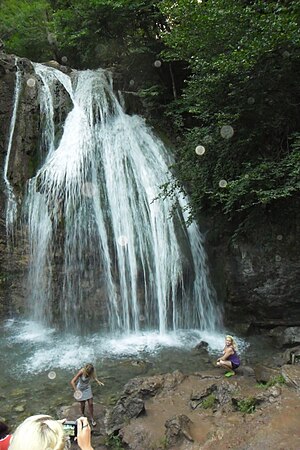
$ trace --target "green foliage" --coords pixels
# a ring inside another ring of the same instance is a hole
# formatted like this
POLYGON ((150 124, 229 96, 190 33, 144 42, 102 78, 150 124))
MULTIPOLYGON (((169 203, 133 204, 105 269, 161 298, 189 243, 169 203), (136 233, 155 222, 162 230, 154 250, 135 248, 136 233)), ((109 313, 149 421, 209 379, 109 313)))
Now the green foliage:
POLYGON ((163 48, 157 37, 159 29, 163 27, 165 19, 157 7, 158 0, 87 0, 83 2, 79 0, 39 0, 32 2, 28 0, 3 0, 0 12, 0 35, 6 45, 7 51, 38 60, 51 56, 59 60, 63 56, 67 57, 70 64, 79 67, 96 67, 114 64, 128 57, 128 64, 134 64, 133 54, 151 53, 156 54, 163 48))
POLYGON ((250 414, 254 412, 255 411, 256 403, 257 403, 256 399, 252 397, 249 397, 238 401, 237 403, 237 407, 239 411, 245 414, 250 414))
POLYGON ((209 409, 214 407, 216 403, 216 396, 214 394, 210 394, 202 401, 201 406, 201 407, 205 409, 209 409))
POLYGON ((114 450, 124 450, 124 447, 123 447, 121 438, 117 435, 112 434, 108 436, 105 442, 105 444, 109 449, 114 450))
MULTIPOLYGON (((201 2, 194 0, 162 0, 161 9, 168 18, 170 29, 165 31, 163 39, 168 48, 162 52, 166 60, 185 60, 189 71, 181 97, 169 106, 167 114, 175 123, 174 130, 182 136, 177 152, 177 161, 174 167, 175 172, 191 197, 191 213, 197 215, 202 209, 225 213, 229 219, 237 218, 241 222, 255 210, 271 208, 283 199, 292 200, 299 195, 299 160, 300 92, 297 80, 300 69, 300 36, 298 31, 300 23, 300 6, 298 1, 277 1, 209 0, 201 2), (223 138, 221 132, 223 126, 232 126, 233 136, 223 138), (194 150, 199 144, 205 147, 205 154, 199 157, 194 150), (227 180, 226 188, 220 188, 219 180, 227 180)), ((178 189, 178 182, 168 186, 169 193, 178 189)))
POLYGON ((259 217, 262 213, 276 209, 283 201, 291 204, 299 197, 300 109, 300 87, 298 81, 300 73, 300 2, 295 0, 138 0, 38 0, 2 0, 0 12, 0 37, 5 43, 7 51, 39 61, 54 58, 59 61, 64 55, 71 66, 80 68, 111 67, 121 69, 123 75, 134 82, 134 88, 152 115, 160 116, 164 113, 164 125, 170 132, 176 151, 176 162, 172 168, 177 179, 162 187, 162 196, 173 196, 176 191, 188 192, 190 199, 190 217, 196 216, 204 210, 212 214, 223 214, 234 223, 246 225, 251 217, 259 217), (233 135, 224 137, 221 132, 223 126, 232 127, 233 135), (204 155, 196 155, 195 148, 200 145, 205 147, 204 155), (158 68, 153 65, 156 59, 162 60, 162 66, 158 68), (226 187, 220 187, 219 180, 226 180, 226 187))
POLYGON ((0 35, 6 46, 6 51, 30 58, 34 60, 37 58, 49 58, 54 56, 54 37, 52 33, 51 16, 51 9, 47 0, 37 0, 33 2, 28 0, 2 0, 0 11, 0 35))
POLYGON ((165 450, 167 449, 169 445, 168 440, 166 436, 164 436, 156 443, 152 445, 151 446, 151 450, 165 450))
POLYGON ((269 378, 271 379, 266 383, 260 383, 258 386, 266 389, 276 385, 282 385, 286 384, 286 381, 283 375, 280 374, 280 375, 269 378))
POLYGON ((55 12, 55 22, 58 33, 62 53, 70 54, 79 66, 86 65, 90 67, 95 67, 123 62, 128 66, 133 65, 140 61, 139 55, 146 53, 157 52, 161 49, 155 40, 155 25, 161 15, 155 7, 155 1, 144 2, 140 0, 132 1, 88 0, 84 3, 77 0, 72 0, 72 8, 61 8, 55 12))

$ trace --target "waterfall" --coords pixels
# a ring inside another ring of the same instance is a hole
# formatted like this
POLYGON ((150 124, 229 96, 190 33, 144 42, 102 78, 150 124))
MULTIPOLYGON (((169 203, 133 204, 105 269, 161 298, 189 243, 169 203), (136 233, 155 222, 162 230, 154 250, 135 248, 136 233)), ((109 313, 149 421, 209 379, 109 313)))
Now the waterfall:
POLYGON ((170 218, 171 199, 159 199, 160 186, 168 182, 171 176, 169 169, 172 159, 164 145, 152 132, 141 117, 126 115, 114 92, 110 74, 103 70, 75 72, 70 77, 55 69, 36 64, 35 69, 39 84, 41 120, 44 124, 41 141, 42 164, 34 177, 29 180, 24 205, 24 225, 30 245, 30 265, 28 279, 29 303, 33 319, 46 324, 55 324, 68 331, 98 330, 107 333, 124 333, 155 330, 162 334, 172 330, 195 328, 213 331, 219 320, 214 291, 210 283, 202 236, 196 224, 186 227, 185 219, 186 200, 178 195, 174 215, 170 218), (68 95, 73 105, 65 120, 60 141, 56 144, 54 112, 55 108, 55 92, 58 84, 68 95))
POLYGON ((12 187, 8 177, 8 172, 11 152, 14 134, 20 95, 21 83, 21 76, 18 64, 17 58, 15 59, 16 73, 16 78, 14 96, 13 103, 12 116, 10 124, 8 141, 6 157, 5 159, 3 176, 4 180, 7 199, 6 210, 6 229, 8 241, 13 235, 13 227, 15 222, 17 211, 17 201, 12 187))

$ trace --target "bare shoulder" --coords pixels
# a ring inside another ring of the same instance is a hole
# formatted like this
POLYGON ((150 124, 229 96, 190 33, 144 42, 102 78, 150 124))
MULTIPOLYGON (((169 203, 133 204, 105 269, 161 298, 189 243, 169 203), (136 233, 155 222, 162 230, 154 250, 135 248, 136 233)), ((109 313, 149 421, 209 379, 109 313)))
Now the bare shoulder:
POLYGON ((233 347, 227 347, 225 351, 225 354, 230 355, 234 354, 234 351, 233 347))
POLYGON ((77 379, 78 378, 83 374, 83 369, 80 369, 76 375, 75 375, 73 379, 77 379))

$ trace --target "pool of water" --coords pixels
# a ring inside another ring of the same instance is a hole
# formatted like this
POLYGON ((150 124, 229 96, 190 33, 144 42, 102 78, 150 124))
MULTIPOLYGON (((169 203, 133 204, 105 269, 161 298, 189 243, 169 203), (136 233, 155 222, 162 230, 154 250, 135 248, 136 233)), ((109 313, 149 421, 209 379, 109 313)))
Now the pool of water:
MULTIPOLYGON (((92 362, 96 368, 98 378, 103 379, 105 386, 100 387, 94 383, 93 389, 96 402, 109 403, 111 398, 119 394, 128 380, 139 375, 146 376, 178 370, 187 373, 204 370, 210 367, 215 356, 219 355, 224 345, 224 333, 202 333, 197 330, 182 331, 161 335, 155 332, 146 332, 138 334, 114 336, 95 334, 82 337, 62 334, 53 329, 44 328, 33 322, 27 321, 9 320, 0 325, 1 366, 0 389, 1 410, 0 415, 13 427, 31 414, 47 413, 56 417, 59 407, 74 403, 70 380, 85 363, 92 362), (209 356, 194 349, 201 339, 209 343, 209 356)), ((265 360, 272 355, 272 349, 268 342, 261 339, 251 338, 249 342, 236 336, 242 358, 249 364, 265 360)))

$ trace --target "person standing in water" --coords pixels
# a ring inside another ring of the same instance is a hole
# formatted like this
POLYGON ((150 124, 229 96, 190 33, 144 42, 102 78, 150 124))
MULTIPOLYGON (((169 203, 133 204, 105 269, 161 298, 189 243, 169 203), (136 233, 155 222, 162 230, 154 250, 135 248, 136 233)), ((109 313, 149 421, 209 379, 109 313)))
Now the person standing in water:
POLYGON ((235 342, 232 336, 228 335, 227 334, 225 341, 225 347, 223 351, 223 356, 217 359, 217 363, 216 363, 218 367, 222 367, 228 370, 229 368, 229 371, 225 373, 225 376, 228 377, 235 375, 235 371, 240 365, 240 359, 237 353, 237 347, 235 342))
POLYGON ((75 399, 80 402, 82 416, 85 412, 85 406, 86 400, 88 403, 89 411, 91 419, 92 426, 96 426, 96 421, 94 420, 93 399, 93 395, 91 385, 91 381, 94 380, 101 386, 105 384, 97 379, 95 370, 94 366, 90 363, 88 363, 77 373, 71 381, 71 384, 75 392, 74 395, 75 399))

